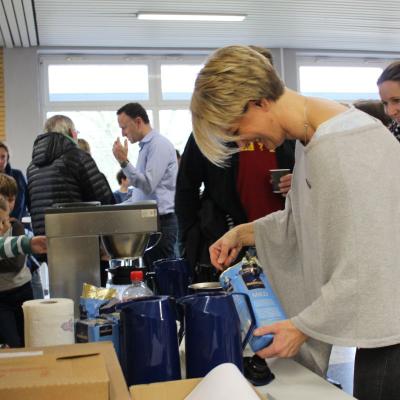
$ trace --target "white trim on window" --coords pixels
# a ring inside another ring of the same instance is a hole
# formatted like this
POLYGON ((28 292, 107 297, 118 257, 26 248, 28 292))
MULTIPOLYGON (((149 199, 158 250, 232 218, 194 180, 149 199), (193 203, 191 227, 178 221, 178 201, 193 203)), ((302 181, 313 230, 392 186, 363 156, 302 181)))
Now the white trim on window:
MULTIPOLYGON (((392 62, 399 58, 394 54, 385 54, 365 53, 353 54, 347 53, 311 52, 298 52, 296 57, 297 87, 300 92, 300 68, 305 66, 322 67, 352 67, 379 68, 383 69, 392 62)), ((348 98, 335 98, 335 100, 345 102, 352 101, 348 98)), ((358 93, 354 93, 354 97, 358 97, 358 93)), ((349 98, 353 95, 349 94, 349 98)))
POLYGON ((147 64, 149 75, 149 100, 139 102, 147 109, 153 111, 153 127, 159 130, 159 111, 162 109, 189 109, 190 100, 168 100, 162 99, 161 86, 161 64, 200 64, 204 63, 205 57, 204 55, 195 56, 191 55, 173 56, 175 55, 106 55, 76 54, 66 55, 42 54, 40 57, 41 74, 41 113, 44 122, 47 112, 59 111, 96 110, 115 111, 126 102, 108 101, 85 101, 53 102, 49 101, 48 70, 49 65, 70 63, 77 64, 147 64))

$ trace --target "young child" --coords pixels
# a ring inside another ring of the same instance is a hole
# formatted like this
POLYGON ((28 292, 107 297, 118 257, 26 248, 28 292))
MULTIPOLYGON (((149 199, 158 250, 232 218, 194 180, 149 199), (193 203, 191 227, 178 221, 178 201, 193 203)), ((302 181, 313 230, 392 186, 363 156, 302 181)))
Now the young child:
POLYGON ((120 186, 120 188, 113 193, 117 204, 121 203, 128 199, 132 196, 133 188, 129 188, 129 181, 125 175, 122 169, 117 173, 116 177, 118 182, 120 186))
POLYGON ((11 222, 9 216, 15 202, 17 188, 15 180, 11 177, 0 173, 0 218, 0 324, 0 343, 4 343, 12 347, 20 347, 24 345, 24 334, 22 305, 24 301, 33 299, 31 283, 31 274, 26 265, 26 258, 24 254, 28 254, 33 251, 43 252, 46 248, 45 238, 33 238, 31 239, 24 235, 24 227, 20 222, 14 219, 11 222))

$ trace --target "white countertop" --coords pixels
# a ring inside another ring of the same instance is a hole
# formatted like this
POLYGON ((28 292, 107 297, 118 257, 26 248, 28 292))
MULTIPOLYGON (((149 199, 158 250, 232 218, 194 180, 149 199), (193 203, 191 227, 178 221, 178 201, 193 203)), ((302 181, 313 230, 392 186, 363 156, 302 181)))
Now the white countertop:
POLYGON ((275 374, 275 379, 268 385, 256 387, 259 392, 268 396, 268 400, 287 400, 291 399, 300 400, 347 400, 355 398, 339 389, 319 376, 292 360, 288 359, 269 359, 268 364, 271 370, 275 374))
MULTIPOLYGON (((279 358, 267 359, 268 366, 275 375, 275 379, 265 386, 257 386, 256 388, 259 393, 267 395, 269 400, 350 400, 355 398, 345 392, 291 359, 279 358)), ((180 354, 182 378, 186 377, 185 354, 185 340, 183 340, 180 346, 180 354)), ((254 354, 247 345, 244 354, 246 356, 251 356, 254 354)))

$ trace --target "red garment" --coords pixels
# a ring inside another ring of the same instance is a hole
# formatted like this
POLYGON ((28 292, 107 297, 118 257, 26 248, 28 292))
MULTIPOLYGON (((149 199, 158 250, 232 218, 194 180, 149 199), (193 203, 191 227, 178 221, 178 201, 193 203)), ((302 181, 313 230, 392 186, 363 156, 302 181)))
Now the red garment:
POLYGON ((254 142, 241 149, 239 156, 239 164, 237 180, 237 188, 241 202, 246 212, 249 222, 262 217, 270 213, 284 208, 285 198, 280 194, 276 194, 272 192, 272 185, 270 182, 270 175, 269 170, 278 168, 276 156, 275 152, 269 151, 262 143, 254 142))

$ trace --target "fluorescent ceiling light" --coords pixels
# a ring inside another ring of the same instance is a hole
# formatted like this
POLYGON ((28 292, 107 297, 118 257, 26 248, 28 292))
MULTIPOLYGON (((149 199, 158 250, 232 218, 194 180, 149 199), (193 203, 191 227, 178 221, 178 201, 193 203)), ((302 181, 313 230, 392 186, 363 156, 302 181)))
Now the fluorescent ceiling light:
POLYGON ((138 12, 136 15, 137 18, 143 20, 156 20, 179 21, 211 21, 234 22, 239 22, 243 21, 246 17, 246 15, 220 14, 207 14, 185 13, 158 13, 142 12, 138 12))

